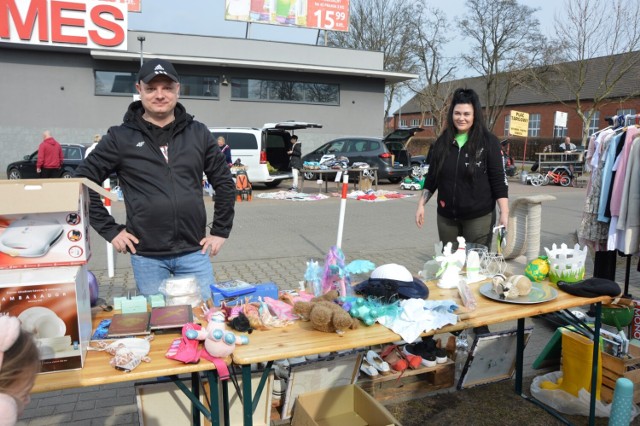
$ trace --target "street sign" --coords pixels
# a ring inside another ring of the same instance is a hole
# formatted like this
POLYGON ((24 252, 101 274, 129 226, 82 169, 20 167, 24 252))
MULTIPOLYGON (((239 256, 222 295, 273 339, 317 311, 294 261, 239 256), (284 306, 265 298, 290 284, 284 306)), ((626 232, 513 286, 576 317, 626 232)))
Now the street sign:
POLYGON ((556 111, 554 115, 554 126, 558 127, 565 128, 567 127, 567 123, 568 113, 559 111, 556 111))
POLYGON ((529 114, 512 110, 510 113, 509 134, 515 136, 519 136, 526 137, 528 136, 529 114))

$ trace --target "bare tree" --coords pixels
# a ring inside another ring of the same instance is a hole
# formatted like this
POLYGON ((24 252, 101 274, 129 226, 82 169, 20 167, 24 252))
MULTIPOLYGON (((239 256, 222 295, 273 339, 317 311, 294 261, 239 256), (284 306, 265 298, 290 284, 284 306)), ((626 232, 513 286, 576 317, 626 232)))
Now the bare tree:
POLYGON ((564 15, 556 15, 554 25, 553 50, 549 51, 549 63, 548 72, 542 73, 532 69, 536 87, 543 92, 569 108, 574 109, 582 121, 582 133, 583 145, 586 146, 591 120, 601 107, 612 102, 618 102, 640 95, 640 87, 637 83, 639 75, 640 52, 636 52, 640 47, 640 24, 637 17, 640 12, 640 3, 636 0, 615 0, 611 1, 589 0, 565 0, 564 15))
POLYGON ((484 99, 488 128, 492 129, 502 112, 513 89, 523 84, 528 75, 524 70, 539 65, 545 50, 546 41, 539 31, 539 21, 533 16, 537 9, 519 3, 515 0, 468 0, 468 13, 458 22, 463 36, 472 40, 470 51, 462 56, 464 61, 484 79, 484 93, 479 94, 484 99))
POLYGON ((413 15, 415 19, 409 23, 415 36, 413 47, 411 51, 420 69, 420 79, 408 82, 406 86, 416 94, 415 98, 420 108, 423 120, 428 113, 433 119, 434 131, 436 135, 439 134, 445 122, 451 88, 451 84, 445 82, 452 79, 456 68, 443 54, 444 46, 451 40, 444 34, 449 34, 446 17, 441 10, 418 4, 413 15))
MULTIPOLYGON (((328 32, 328 44, 330 45, 363 50, 380 51, 384 54, 383 64, 384 70, 394 72, 412 72, 416 69, 414 61, 410 51, 410 47, 414 36, 408 23, 412 20, 413 6, 414 0, 352 0, 350 6, 350 32, 328 32)), ((388 114, 397 88, 395 84, 387 85, 385 97, 385 118, 388 114)))

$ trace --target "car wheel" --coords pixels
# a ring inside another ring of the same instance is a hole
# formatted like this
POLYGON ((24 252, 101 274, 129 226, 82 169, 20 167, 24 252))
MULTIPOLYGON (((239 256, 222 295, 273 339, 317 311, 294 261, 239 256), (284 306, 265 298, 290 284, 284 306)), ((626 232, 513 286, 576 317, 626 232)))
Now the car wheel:
POLYGON ((62 178, 67 179, 72 178, 72 173, 66 170, 62 172, 61 177, 62 178))
POLYGON ((304 179, 307 180, 314 180, 316 179, 316 175, 314 173, 310 172, 305 172, 303 175, 304 179))
POLYGON ((388 180, 393 184, 395 184, 401 181, 402 179, 402 177, 389 177, 388 180))
POLYGON ((13 180, 21 179, 22 178, 21 174, 19 170, 15 168, 13 168, 9 170, 8 175, 8 179, 13 180))
POLYGON ((280 184, 281 180, 274 180, 276 181, 266 182, 264 183, 267 188, 273 188, 277 187, 280 184))

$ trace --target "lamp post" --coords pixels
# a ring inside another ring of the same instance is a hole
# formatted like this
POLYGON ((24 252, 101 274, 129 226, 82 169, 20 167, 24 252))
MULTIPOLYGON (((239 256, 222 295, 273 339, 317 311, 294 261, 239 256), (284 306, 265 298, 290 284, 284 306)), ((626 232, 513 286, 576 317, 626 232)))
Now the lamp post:
POLYGON ((144 65, 143 64, 143 44, 146 39, 145 40, 145 36, 138 36, 137 39, 140 43, 140 66, 144 65))
POLYGON ((399 108, 398 121, 396 128, 397 128, 401 127, 402 115, 402 111, 401 113, 402 107, 402 93, 399 89, 398 93, 400 106, 399 108))

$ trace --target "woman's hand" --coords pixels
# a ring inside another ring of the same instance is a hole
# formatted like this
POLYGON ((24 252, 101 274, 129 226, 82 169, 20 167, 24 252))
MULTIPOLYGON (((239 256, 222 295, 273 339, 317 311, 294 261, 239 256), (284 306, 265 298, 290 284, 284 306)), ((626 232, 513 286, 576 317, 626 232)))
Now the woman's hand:
POLYGON ((415 217, 416 224, 419 229, 421 229, 424 223, 424 216, 425 210, 424 205, 421 201, 418 205, 416 212, 415 217))

